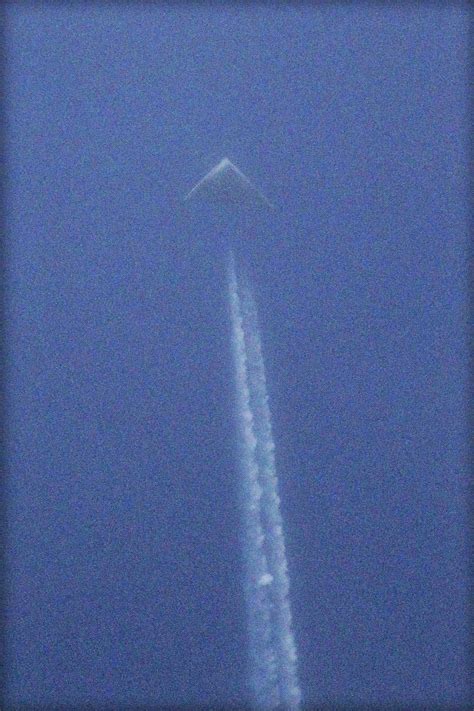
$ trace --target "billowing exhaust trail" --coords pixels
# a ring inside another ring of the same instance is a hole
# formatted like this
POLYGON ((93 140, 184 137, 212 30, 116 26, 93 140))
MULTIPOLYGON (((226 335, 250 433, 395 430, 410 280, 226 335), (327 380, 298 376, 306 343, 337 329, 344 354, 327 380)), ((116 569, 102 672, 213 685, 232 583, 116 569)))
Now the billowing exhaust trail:
MULTIPOLYGON (((296 711, 300 708, 301 696, 297 674, 297 659, 289 599, 289 580, 274 454, 274 448, 263 358, 255 303, 250 286, 237 270, 232 252, 230 253, 228 271, 229 296, 241 465, 241 498, 243 522, 244 583, 247 611, 251 691, 253 704, 258 711, 296 711)), ((247 215, 274 208, 268 200, 229 158, 223 158, 186 194, 185 201, 189 207, 202 202, 217 209, 217 214, 234 222, 235 215, 241 212, 247 215)))
POLYGON ((233 357, 234 362, 242 476, 243 545, 245 573, 245 593, 247 606, 251 687, 255 709, 295 711, 300 707, 301 696, 296 667, 297 659, 289 599, 289 580, 274 454, 274 448, 264 366, 255 303, 249 284, 237 274, 234 257, 230 254, 228 275, 233 357))

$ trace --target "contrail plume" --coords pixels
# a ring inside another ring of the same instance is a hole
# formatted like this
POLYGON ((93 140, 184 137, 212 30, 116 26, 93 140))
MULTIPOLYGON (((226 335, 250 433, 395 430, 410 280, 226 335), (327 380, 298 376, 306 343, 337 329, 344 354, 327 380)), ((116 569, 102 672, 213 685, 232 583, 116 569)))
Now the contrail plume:
MULTIPOLYGON (((239 435, 239 461, 241 469, 241 503, 243 523, 244 590, 246 598, 251 692, 253 706, 259 711, 299 711, 301 699, 297 670, 297 658, 289 598, 289 580, 274 451, 274 445, 264 363, 255 301, 249 284, 238 272, 231 251, 228 266, 228 282, 236 397, 236 410, 239 435)), ((233 220, 237 207, 239 217, 273 207, 267 198, 228 158, 224 158, 205 175, 186 195, 185 202, 190 206, 204 202, 218 211, 218 215, 233 220)), ((233 229, 226 226, 228 237, 233 229)))
POLYGON ((250 651, 249 655, 253 701, 257 709, 296 711, 300 706, 301 697, 296 668, 297 655, 293 634, 289 595, 288 573, 274 453, 274 446, 264 364, 255 303, 250 286, 237 276, 234 258, 231 253, 229 261, 229 296, 241 459, 242 477, 242 504, 244 531, 243 543, 244 551, 245 583, 250 651))

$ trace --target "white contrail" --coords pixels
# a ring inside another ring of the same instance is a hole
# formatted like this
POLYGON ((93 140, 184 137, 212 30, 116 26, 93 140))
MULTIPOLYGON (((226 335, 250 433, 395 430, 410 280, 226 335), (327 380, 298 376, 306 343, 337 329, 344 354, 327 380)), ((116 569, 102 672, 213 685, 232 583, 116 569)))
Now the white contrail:
POLYGON ((296 668, 297 654, 293 635, 289 595, 289 581, 274 455, 274 448, 263 358, 255 304, 249 285, 237 278, 233 254, 229 261, 229 294, 237 400, 237 414, 240 433, 242 474, 242 505, 244 521, 244 544, 245 588, 248 616, 248 628, 250 647, 251 680, 254 702, 257 709, 296 711, 300 706, 301 697, 296 668))

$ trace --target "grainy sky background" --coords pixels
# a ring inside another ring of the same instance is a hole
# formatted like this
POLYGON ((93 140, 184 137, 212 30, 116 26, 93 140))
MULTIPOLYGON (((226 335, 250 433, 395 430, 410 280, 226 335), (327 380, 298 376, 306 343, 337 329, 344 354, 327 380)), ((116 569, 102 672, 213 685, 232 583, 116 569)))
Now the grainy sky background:
POLYGON ((468 18, 466 6, 454 3, 220 3, 10 3, 7 10, 6 50, 7 240, 7 510, 9 525, 7 568, 7 693, 9 704, 64 705, 239 705, 246 696, 246 638, 240 554, 237 468, 225 264, 228 232, 202 211, 191 215, 182 207, 182 195, 223 156, 229 156, 278 207, 269 217, 257 215, 232 237, 254 283, 259 305, 281 483, 301 684, 306 703, 334 705, 467 704, 468 577, 467 502, 468 464, 467 380, 468 126, 468 18))

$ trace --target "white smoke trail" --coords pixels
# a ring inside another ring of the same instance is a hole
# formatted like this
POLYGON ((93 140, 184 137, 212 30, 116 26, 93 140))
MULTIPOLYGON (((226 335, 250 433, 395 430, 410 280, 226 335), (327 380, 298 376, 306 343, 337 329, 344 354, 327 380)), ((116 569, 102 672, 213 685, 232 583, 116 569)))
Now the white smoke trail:
POLYGON ((237 413, 240 431, 243 490, 245 589, 247 606, 250 649, 251 681, 256 709, 295 711, 300 707, 301 696, 296 669, 296 649, 293 636, 289 594, 289 581, 274 455, 274 447, 264 365, 255 304, 250 288, 237 278, 233 256, 231 254, 229 266, 229 293, 237 399, 237 413))

